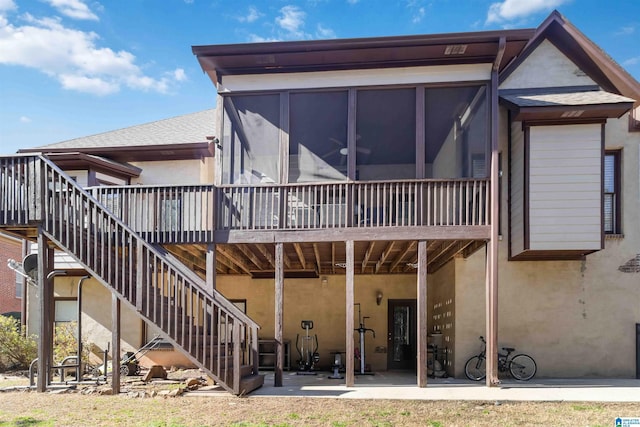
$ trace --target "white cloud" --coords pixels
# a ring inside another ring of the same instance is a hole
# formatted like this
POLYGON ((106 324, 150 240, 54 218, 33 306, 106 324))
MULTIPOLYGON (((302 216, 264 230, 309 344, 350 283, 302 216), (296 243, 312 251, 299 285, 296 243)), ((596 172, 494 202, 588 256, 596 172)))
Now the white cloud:
POLYGON ((98 16, 94 14, 82 0, 46 0, 49 4, 65 16, 76 19, 85 20, 99 20, 98 16))
POLYGON ((0 12, 13 10, 17 8, 16 3, 12 0, 0 0, 0 12))
POLYGON ((300 10, 297 6, 289 5, 280 9, 281 15, 275 19, 278 26, 287 32, 293 37, 301 37, 305 35, 302 29, 306 15, 304 11, 300 10))
POLYGON ((101 95, 106 95, 119 91, 123 86, 138 90, 152 91, 167 93, 175 83, 186 77, 183 72, 177 70, 160 78, 155 78, 145 75, 141 68, 137 65, 135 56, 126 50, 115 51, 108 47, 98 47, 99 36, 94 32, 87 32, 65 27, 58 18, 36 18, 27 13, 21 17, 25 25, 17 25, 0 16, 0 64, 22 66, 36 69, 58 80, 65 89, 101 95))
POLYGON ((252 23, 259 19, 262 15, 256 7, 252 6, 251 5, 248 9, 248 10, 246 15, 240 16, 236 19, 240 22, 252 23))
POLYGON ((622 65, 625 66, 629 66, 633 65, 640 64, 640 56, 636 56, 628 59, 622 62, 622 65))
POLYGON ((634 33, 636 29, 636 25, 631 24, 633 25, 630 25, 622 26, 619 30, 615 32, 615 35, 622 36, 630 35, 634 33))
POLYGON ((525 18, 533 14, 554 9, 571 0, 506 0, 490 4, 485 24, 496 23, 517 19, 525 18))
POLYGON ((421 22, 425 15, 425 11, 426 12, 424 7, 420 7, 415 13, 412 19, 413 24, 414 23, 418 23, 421 22))
POLYGON ((30 123, 32 121, 29 117, 25 116, 21 116, 19 119, 20 122, 23 123, 30 123))
POLYGON ((254 34, 250 34, 248 38, 248 41, 254 43, 274 42, 281 41, 281 39, 264 37, 254 34))
POLYGON ((316 34, 317 38, 321 38, 326 39, 336 38, 336 34, 334 30, 333 29, 324 27, 321 23, 317 25, 316 34))
POLYGON ((174 69, 173 76, 175 80, 180 82, 185 81, 188 79, 184 70, 185 69, 179 68, 175 70, 174 69))

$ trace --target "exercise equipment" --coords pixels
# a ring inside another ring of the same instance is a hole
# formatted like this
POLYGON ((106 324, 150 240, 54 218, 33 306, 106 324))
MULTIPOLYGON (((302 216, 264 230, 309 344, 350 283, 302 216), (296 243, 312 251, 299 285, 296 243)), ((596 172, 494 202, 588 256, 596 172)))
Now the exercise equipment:
POLYGON ((342 359, 342 352, 336 351, 335 351, 331 353, 333 356, 333 362, 331 368, 333 372, 330 376, 326 378, 333 379, 342 379, 345 377, 340 374, 340 370, 344 369, 342 359))
POLYGON ((296 338, 296 347, 300 356, 298 363, 299 364, 297 375, 316 375, 315 366, 319 361, 318 342, 317 334, 311 336, 309 331, 313 329, 314 325, 312 320, 301 320, 301 328, 305 330, 305 334, 300 341, 300 334, 297 334, 296 338))
POLYGON ((371 331, 374 339, 375 337, 375 330, 368 328, 366 328, 365 323, 366 319, 371 318, 367 316, 362 317, 361 312, 361 307, 359 302, 355 304, 358 308, 359 327, 355 329, 359 334, 360 347, 355 349, 354 353, 354 357, 360 361, 360 370, 355 372, 356 375, 373 375, 373 373, 366 370, 365 345, 365 336, 367 331, 371 331))

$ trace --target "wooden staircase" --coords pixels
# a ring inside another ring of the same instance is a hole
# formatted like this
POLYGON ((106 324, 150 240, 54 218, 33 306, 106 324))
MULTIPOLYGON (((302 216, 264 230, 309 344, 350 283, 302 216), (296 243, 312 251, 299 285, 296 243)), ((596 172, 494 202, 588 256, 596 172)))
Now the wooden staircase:
POLYGON ((158 246, 148 243, 44 156, 0 156, 0 228, 33 239, 41 232, 59 248, 85 267, 87 271, 146 321, 159 327, 164 337, 221 386, 235 395, 246 394, 263 385, 264 377, 258 373, 258 325, 218 292, 207 288, 205 281, 158 246))

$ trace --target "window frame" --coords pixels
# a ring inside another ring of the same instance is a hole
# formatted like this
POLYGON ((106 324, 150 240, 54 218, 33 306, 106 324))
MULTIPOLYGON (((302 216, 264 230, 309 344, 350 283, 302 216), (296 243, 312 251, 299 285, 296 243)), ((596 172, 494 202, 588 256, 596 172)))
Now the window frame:
POLYGON ((622 150, 605 150, 603 160, 603 185, 602 205, 603 213, 603 231, 605 235, 618 235, 622 234, 621 227, 622 218, 621 205, 621 191, 622 187, 621 182, 621 164, 622 150), (613 192, 607 192, 605 187, 606 175, 605 159, 609 156, 613 156, 613 177, 614 183, 613 188, 613 192), (607 230, 607 224, 605 224, 605 200, 608 194, 613 194, 613 201, 612 208, 614 212, 612 214, 612 226, 610 230, 607 230))

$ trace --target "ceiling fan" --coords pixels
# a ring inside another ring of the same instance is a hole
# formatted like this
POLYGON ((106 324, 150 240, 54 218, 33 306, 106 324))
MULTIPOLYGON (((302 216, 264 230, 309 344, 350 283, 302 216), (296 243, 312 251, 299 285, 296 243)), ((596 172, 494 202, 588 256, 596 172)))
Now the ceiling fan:
MULTIPOLYGON (((330 157, 337 153, 341 155, 341 164, 344 164, 346 162, 346 158, 348 154, 348 150, 347 145, 343 142, 333 137, 329 137, 330 141, 338 146, 338 147, 330 151, 322 156, 323 159, 330 157)), ((367 155, 371 153, 371 149, 364 147, 360 147, 356 145, 356 151, 359 153, 365 154, 367 155)), ((356 135, 356 141, 360 140, 360 135, 356 135)))

